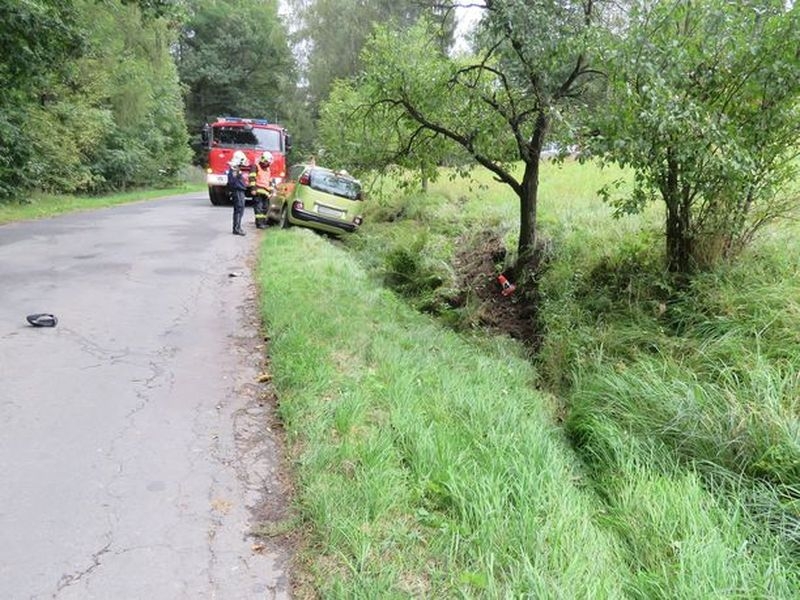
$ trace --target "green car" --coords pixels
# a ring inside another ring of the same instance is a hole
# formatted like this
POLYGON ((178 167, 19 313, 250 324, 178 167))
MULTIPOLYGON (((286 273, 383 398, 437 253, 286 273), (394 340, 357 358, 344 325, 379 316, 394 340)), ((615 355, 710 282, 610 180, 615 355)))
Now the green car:
POLYGON ((336 171, 311 164, 298 164, 291 167, 287 179, 277 185, 277 193, 271 198, 268 213, 268 219, 273 222, 278 222, 283 229, 292 225, 310 228, 336 235, 357 230, 363 222, 363 194, 360 182, 344 171, 336 171))

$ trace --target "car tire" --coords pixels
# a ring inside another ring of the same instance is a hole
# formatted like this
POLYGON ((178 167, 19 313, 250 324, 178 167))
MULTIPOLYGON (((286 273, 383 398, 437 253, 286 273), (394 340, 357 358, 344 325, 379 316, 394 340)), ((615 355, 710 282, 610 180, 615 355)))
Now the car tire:
POLYGON ((274 224, 278 222, 278 218, 276 218, 276 207, 274 203, 274 199, 268 198, 266 205, 266 219, 268 224, 274 224))
POLYGON ((225 205, 231 203, 226 189, 221 187, 209 187, 209 197, 211 204, 215 206, 220 206, 225 205))
POLYGON ((288 229, 291 225, 289 218, 289 209, 288 205, 284 205, 281 211, 279 225, 280 223, 280 228, 284 229, 288 229))

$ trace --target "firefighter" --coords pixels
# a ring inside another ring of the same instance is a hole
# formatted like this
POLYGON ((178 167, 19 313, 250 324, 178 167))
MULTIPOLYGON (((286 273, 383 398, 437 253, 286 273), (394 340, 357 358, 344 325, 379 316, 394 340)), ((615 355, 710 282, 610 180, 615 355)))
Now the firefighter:
POLYGON ((233 203, 233 234, 244 236, 245 232, 242 228, 241 223, 244 212, 245 204, 245 191, 247 188, 247 179, 242 170, 247 166, 248 162, 246 157, 243 152, 237 151, 229 163, 228 178, 228 188, 231 192, 233 203))
POLYGON ((255 224, 257 229, 265 229, 268 225, 267 212, 269 205, 269 201, 274 189, 273 183, 271 178, 270 167, 273 157, 270 152, 266 151, 261 154, 256 164, 255 173, 250 172, 254 189, 253 193, 255 224))

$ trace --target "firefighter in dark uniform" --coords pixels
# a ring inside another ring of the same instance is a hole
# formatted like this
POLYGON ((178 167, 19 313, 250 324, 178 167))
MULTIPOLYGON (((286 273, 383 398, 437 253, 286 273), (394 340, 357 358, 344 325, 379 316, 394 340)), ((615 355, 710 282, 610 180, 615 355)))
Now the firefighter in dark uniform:
POLYGON ((266 151, 261 154, 256 164, 255 171, 251 171, 250 180, 253 191, 254 212, 256 229, 265 229, 268 225, 267 212, 269 205, 269 199, 274 190, 273 183, 271 176, 270 167, 273 157, 270 152, 266 151))
POLYGON ((245 234, 241 224, 245 206, 245 192, 247 189, 247 178, 242 171, 247 165, 247 159, 243 152, 237 151, 234 155, 233 159, 229 162, 229 169, 227 173, 227 178, 228 188, 231 192, 233 203, 233 234, 244 236, 245 234))

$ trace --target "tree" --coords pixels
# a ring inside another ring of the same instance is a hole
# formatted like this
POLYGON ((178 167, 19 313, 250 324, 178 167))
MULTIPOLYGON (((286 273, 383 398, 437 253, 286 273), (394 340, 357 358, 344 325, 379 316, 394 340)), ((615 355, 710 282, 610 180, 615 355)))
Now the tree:
MULTIPOLYGON (((385 112, 386 123, 399 124, 394 133, 407 132, 405 144, 410 153, 434 140, 445 140, 461 149, 512 189, 519 198, 520 221, 517 260, 519 266, 526 266, 535 253, 540 154, 545 141, 556 123, 563 120, 598 73, 591 65, 592 32, 604 3, 595 1, 528 2, 521 0, 486 0, 478 39, 478 50, 473 56, 451 58, 443 50, 437 30, 422 23, 408 32, 380 28, 363 56, 365 71, 358 83, 363 113, 385 112), (521 177, 514 166, 520 161, 524 164, 521 177)), ((327 116, 327 119, 346 118, 347 114, 327 116)))
POLYGON ((84 54, 55 71, 42 88, 46 100, 28 109, 28 121, 32 124, 31 143, 34 153, 27 168, 36 175, 37 186, 50 191, 69 192, 80 190, 96 192, 152 184, 169 178, 188 162, 189 156, 180 86, 170 50, 176 35, 163 17, 144 17, 138 5, 117 0, 73 0, 77 22, 84 36, 84 54))
MULTIPOLYGON (((310 109, 315 114, 319 106, 328 96, 334 81, 349 78, 358 74, 362 68, 361 52, 375 25, 381 23, 402 29, 412 26, 422 15, 432 15, 438 2, 418 0, 288 0, 294 15, 299 15, 299 28, 294 34, 298 51, 303 57, 310 109)), ((452 35, 453 19, 447 19, 448 35, 452 35)))
POLYGON ((606 110, 594 121, 597 134, 591 141, 592 149, 609 160, 634 169, 635 183, 632 195, 614 198, 620 212, 636 212, 649 202, 660 198, 666 206, 665 238, 668 267, 673 272, 685 274, 738 252, 761 226, 798 203, 781 194, 781 189, 796 175, 800 131, 800 52, 796 32, 800 30, 800 8, 786 8, 782 0, 729 2, 723 0, 635 2, 624 35, 611 40, 605 60, 609 70, 609 97, 606 110))
POLYGON ((267 118, 274 121, 282 121, 286 113, 285 103, 292 98, 294 86, 294 62, 284 27, 279 17, 276 0, 199 0, 185 25, 177 51, 177 61, 181 80, 186 86, 187 121, 191 129, 199 132, 201 125, 209 119, 222 115, 230 115, 267 118))
POLYGON ((29 108, 47 100, 41 96, 41 90, 53 73, 69 61, 79 56, 83 48, 81 33, 75 22, 76 14, 71 2, 64 0, 0 0, 0 13, 4 25, 0 29, 0 79, 3 83, 3 92, 0 96, 0 200, 17 196, 22 189, 34 183, 36 179, 27 167, 32 156, 31 139, 32 126, 28 119, 29 108))
MULTIPOLYGON (((327 101, 337 81, 355 78, 362 70, 361 52, 375 25, 382 24, 405 30, 415 23, 420 16, 440 13, 436 0, 287 0, 286 4, 291 8, 291 37, 298 60, 300 73, 300 83, 298 90, 299 109, 308 119, 304 135, 295 137, 296 147, 302 147, 314 154, 319 148, 317 125, 322 104, 327 101)), ((451 15, 445 20, 446 46, 451 42, 455 22, 451 15)))
POLYGON ((96 191, 156 183, 167 179, 189 160, 180 85, 170 51, 175 35, 166 18, 153 13, 144 18, 138 2, 118 0, 0 0, 0 7, 7 25, 0 34, 0 70, 5 86, 0 99, 0 197, 24 196, 32 188, 55 192, 96 191))
POLYGON ((408 185, 420 180, 424 189, 428 181, 434 181, 438 174, 438 166, 445 162, 457 165, 468 164, 467 158, 442 136, 424 128, 390 103, 370 104, 375 91, 367 88, 364 81, 359 85, 351 81, 341 80, 335 83, 328 99, 322 106, 319 124, 319 136, 327 164, 345 165, 354 172, 376 170, 381 171, 395 166, 408 170, 418 176, 409 178, 408 185))

